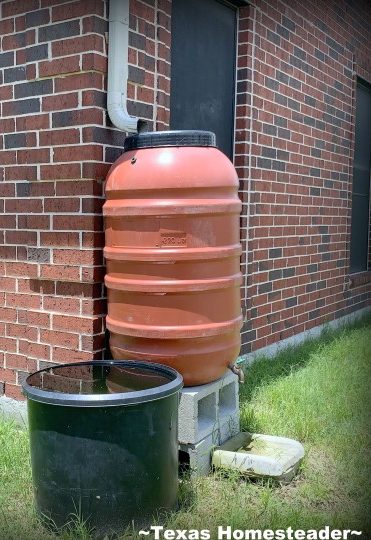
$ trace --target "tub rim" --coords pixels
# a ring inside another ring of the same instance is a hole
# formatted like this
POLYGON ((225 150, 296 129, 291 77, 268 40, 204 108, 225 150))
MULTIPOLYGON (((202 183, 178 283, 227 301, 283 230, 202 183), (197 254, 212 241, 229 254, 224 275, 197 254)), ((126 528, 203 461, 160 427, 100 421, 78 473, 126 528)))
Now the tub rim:
POLYGON ((93 361, 76 362, 61 364, 57 364, 32 373, 27 377, 22 386, 23 393, 29 400, 52 405, 75 407, 107 407, 131 405, 145 403, 165 398, 179 392, 183 386, 183 377, 174 369, 159 363, 131 360, 97 360, 93 361), (30 385, 28 382, 31 376, 40 373, 47 372, 55 368, 86 366, 120 366, 143 369, 166 376, 170 379, 168 383, 151 388, 137 391, 112 393, 113 394, 82 394, 55 392, 41 389, 30 385))

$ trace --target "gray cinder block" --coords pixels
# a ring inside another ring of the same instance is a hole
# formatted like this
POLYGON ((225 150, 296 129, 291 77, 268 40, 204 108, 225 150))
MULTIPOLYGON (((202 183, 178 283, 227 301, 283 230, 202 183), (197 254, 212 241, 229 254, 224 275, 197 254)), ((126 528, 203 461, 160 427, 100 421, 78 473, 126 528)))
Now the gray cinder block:
POLYGON ((238 377, 229 370, 228 370, 224 376, 216 381, 205 385, 184 388, 181 393, 179 409, 179 442, 182 444, 196 444, 212 434, 215 430, 227 429, 226 425, 232 421, 235 425, 239 420, 238 377))
POLYGON ((188 454, 190 471, 191 475, 196 476, 200 476, 209 474, 211 467, 212 455, 215 448, 235 435, 239 432, 239 422, 233 422, 231 418, 230 421, 224 422, 220 428, 214 429, 214 431, 195 444, 180 444, 179 449, 188 454))
POLYGON ((201 386, 184 388, 181 393, 179 412, 179 449, 188 454, 190 470, 192 475, 205 475, 210 472, 212 453, 215 448, 235 435, 239 432, 239 385, 237 376, 228 370, 224 376, 217 381, 201 386))

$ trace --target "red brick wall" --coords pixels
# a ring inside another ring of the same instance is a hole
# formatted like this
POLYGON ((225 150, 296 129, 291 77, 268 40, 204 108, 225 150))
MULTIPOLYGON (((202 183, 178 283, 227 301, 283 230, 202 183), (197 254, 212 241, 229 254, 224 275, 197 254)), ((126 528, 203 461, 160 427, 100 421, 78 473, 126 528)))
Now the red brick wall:
MULTIPOLYGON (((112 127, 106 113, 107 31, 107 1, 16 0, 1 2, 0 107, 0 390, 10 397, 20 397, 19 385, 28 371, 43 367, 46 363, 103 357, 105 352, 104 317, 106 310, 103 285, 102 224, 103 182, 110 164, 121 154, 124 135, 112 127)), ((272 343, 369 304, 371 287, 365 283, 348 288, 349 239, 351 208, 355 73, 371 82, 370 51, 370 10, 368 3, 325 0, 291 0, 285 4, 277 0, 258 0, 255 7, 240 8, 237 85, 235 162, 240 178, 244 211, 241 221, 245 283, 242 289, 244 318, 242 354, 272 343)), ((169 122, 171 7, 170 0, 131 0, 129 68, 129 112, 148 120, 150 128, 165 129, 169 122)))
MULTIPOLYGON (((54 362, 102 358, 105 349, 104 328, 105 303, 103 282, 104 270, 102 254, 103 239, 101 209, 103 201, 103 182, 110 165, 122 152, 124 134, 112 127, 106 113, 107 33, 108 2, 101 0, 62 1, 58 0, 15 0, 1 3, 0 100, 1 104, 0 141, 0 391, 11 397, 20 397, 19 385, 28 372, 54 362)), ((162 129, 168 121, 170 20, 168 15, 170 3, 163 0, 148 1, 131 0, 129 68, 129 112, 148 120, 150 128, 162 129)))
POLYGON ((356 75, 371 82, 371 7, 367 1, 293 0, 289 2, 257 0, 255 7, 247 7, 240 10, 237 97, 236 165, 241 179, 241 196, 243 201, 242 234, 244 249, 243 263, 246 277, 243 293, 245 318, 242 354, 271 344, 370 304, 371 294, 370 283, 357 284, 353 279, 353 287, 349 289, 349 244, 350 232, 356 75))

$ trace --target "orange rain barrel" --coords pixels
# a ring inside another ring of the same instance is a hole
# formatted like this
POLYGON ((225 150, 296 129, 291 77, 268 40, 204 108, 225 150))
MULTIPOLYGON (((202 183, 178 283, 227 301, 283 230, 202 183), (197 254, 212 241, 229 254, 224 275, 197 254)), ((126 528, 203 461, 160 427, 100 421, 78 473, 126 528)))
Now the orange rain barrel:
POLYGON ((165 364, 174 368, 181 373, 187 386, 208 383, 222 376, 229 365, 234 363, 240 351, 240 330, 242 322, 240 299, 241 272, 240 266, 239 215, 242 207, 238 195, 238 179, 235 169, 227 157, 215 147, 215 134, 203 131, 169 131, 134 135, 126 139, 123 155, 111 166, 106 183, 106 201, 103 208, 105 220, 105 254, 107 271, 105 278, 108 296, 107 328, 110 332, 110 348, 114 359, 141 359, 165 364))

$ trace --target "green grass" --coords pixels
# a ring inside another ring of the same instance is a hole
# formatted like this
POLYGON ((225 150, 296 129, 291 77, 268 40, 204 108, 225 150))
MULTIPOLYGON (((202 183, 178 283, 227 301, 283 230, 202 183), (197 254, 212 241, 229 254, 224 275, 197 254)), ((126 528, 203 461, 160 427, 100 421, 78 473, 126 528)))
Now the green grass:
MULTIPOLYGON (((371 536, 370 522, 367 518, 370 507, 370 412, 368 387, 371 369, 371 316, 353 325, 338 331, 326 331, 319 338, 285 350, 272 359, 262 358, 246 370, 246 382, 241 388, 241 422, 244 430, 287 436, 300 440, 305 446, 306 455, 298 475, 289 485, 281 486, 268 481, 248 481, 235 474, 224 475, 217 473, 201 479, 182 479, 180 489, 180 510, 169 515, 163 524, 170 528, 191 529, 199 528, 215 530, 218 525, 230 525, 235 529, 255 528, 319 528, 326 525, 343 529, 352 528, 365 531, 364 537, 371 536)), ((27 433, 8 422, 0 421, 0 537, 12 540, 44 540, 56 538, 39 524, 33 509, 27 433)), ((62 532, 58 538, 87 540, 89 536, 83 524, 74 519, 69 529, 62 532)), ((135 533, 129 531, 123 538, 137 538, 135 533)))

